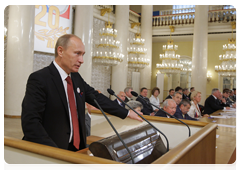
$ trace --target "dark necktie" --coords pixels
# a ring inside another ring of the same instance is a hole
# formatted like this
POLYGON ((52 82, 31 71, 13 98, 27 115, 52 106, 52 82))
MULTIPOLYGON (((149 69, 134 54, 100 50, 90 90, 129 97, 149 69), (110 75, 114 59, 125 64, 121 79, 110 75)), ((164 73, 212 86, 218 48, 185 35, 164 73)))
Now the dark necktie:
POLYGON ((66 78, 67 84, 67 89, 69 104, 70 109, 71 113, 72 122, 73 130, 73 145, 78 149, 79 149, 80 139, 79 129, 79 125, 77 113, 77 110, 75 102, 73 87, 71 78, 69 76, 66 78))

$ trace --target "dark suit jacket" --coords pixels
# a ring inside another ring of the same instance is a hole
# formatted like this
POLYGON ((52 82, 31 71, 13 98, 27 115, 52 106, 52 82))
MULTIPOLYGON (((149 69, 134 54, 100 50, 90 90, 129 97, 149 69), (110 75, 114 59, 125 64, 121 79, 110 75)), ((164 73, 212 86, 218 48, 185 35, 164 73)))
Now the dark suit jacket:
POLYGON ((124 101, 126 104, 129 100, 126 96, 124 101))
POLYGON ((178 105, 175 113, 174 116, 180 119, 193 120, 197 120, 197 119, 190 117, 186 112, 185 117, 186 118, 183 118, 183 114, 180 108, 179 107, 178 105))
MULTIPOLYGON (((24 135, 23 140, 34 142, 51 146, 58 147, 64 149, 68 149, 71 128, 70 130, 70 126, 69 113, 68 105, 64 88, 60 74, 52 62, 49 66, 44 68, 36 72, 32 73, 29 77, 27 84, 25 96, 22 103, 22 112, 21 116, 22 124, 22 128, 24 135)), ((93 94, 96 96, 96 99, 102 107, 104 111, 108 113, 119 117, 123 119, 128 115, 128 111, 124 108, 112 101, 102 94, 98 93, 95 89, 89 86, 82 78, 79 73, 71 73, 71 77, 73 82, 73 87, 75 95, 78 114, 79 127, 80 137, 80 149, 86 148, 86 138, 85 115, 85 102, 97 107, 95 103, 91 99, 88 95, 93 94), (78 93, 77 91, 78 86, 82 92, 78 93)))
POLYGON ((126 108, 125 107, 125 103, 122 103, 123 106, 121 106, 118 102, 116 98, 115 100, 113 101, 122 107, 126 108))
POLYGON ((165 100, 168 99, 172 99, 172 97, 173 96, 169 95, 165 98, 165 100))
POLYGON ((166 117, 167 117, 167 114, 161 109, 159 109, 157 113, 156 112, 155 116, 166 117))
POLYGON ((191 102, 191 91, 188 96, 188 97, 191 102))
POLYGON ((182 95, 182 99, 186 99, 190 100, 188 96, 184 94, 182 95))
POLYGON ((219 110, 225 109, 223 108, 227 105, 223 104, 220 104, 217 98, 216 100, 211 94, 205 101, 204 112, 204 114, 211 114, 216 111, 219 110))
MULTIPOLYGON (((144 108, 140 111, 145 115, 150 115, 150 113, 154 112, 152 106, 146 102, 146 101, 139 97, 137 97, 136 101, 138 101, 142 103, 143 107, 144 108)), ((148 98, 144 98, 148 101, 149 103, 149 99, 148 98)))

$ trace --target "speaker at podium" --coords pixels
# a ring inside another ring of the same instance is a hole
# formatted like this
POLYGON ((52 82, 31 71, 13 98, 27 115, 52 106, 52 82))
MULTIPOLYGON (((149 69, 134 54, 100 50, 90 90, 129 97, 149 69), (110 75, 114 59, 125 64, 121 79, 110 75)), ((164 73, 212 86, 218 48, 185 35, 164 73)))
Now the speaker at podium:
MULTIPOLYGON (((127 131, 120 133, 120 135, 123 140, 131 153, 134 160, 134 163, 139 164, 149 164, 156 160, 167 152, 167 149, 164 144, 159 133, 151 126, 148 124, 143 126, 137 127, 127 131)), ((95 156, 124 163, 131 164, 132 160, 131 156, 123 144, 119 139, 117 135, 113 135, 103 139, 90 144, 89 149, 92 153, 95 156)))

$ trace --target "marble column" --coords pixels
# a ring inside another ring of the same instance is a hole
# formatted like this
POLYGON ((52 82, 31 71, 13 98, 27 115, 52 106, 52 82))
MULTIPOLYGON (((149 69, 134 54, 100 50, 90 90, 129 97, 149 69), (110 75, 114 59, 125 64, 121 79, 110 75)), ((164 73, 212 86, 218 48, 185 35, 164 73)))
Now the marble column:
POLYGON ((206 98, 206 92, 207 74, 207 70, 208 50, 208 6, 206 5, 196 5, 195 8, 195 17, 194 26, 193 43, 192 64, 192 86, 195 87, 195 90, 200 91, 202 95, 202 99, 200 103, 203 104, 206 98))
POLYGON ((34 41, 34 26, 35 10, 35 6, 31 5, 10 5, 9 8, 8 34, 7 37, 7 46, 6 65, 5 72, 6 70, 4 93, 4 114, 10 116, 21 116, 21 104, 25 93, 27 80, 30 74, 33 70, 34 41))
POLYGON ((152 88, 151 87, 151 75, 152 68, 151 70, 152 64, 152 24, 153 6, 151 5, 142 5, 141 8, 141 37, 145 39, 145 48, 147 48, 147 54, 146 58, 150 61, 149 65, 140 71, 141 74, 140 87, 145 87, 148 89, 152 88))
POLYGON ((91 84, 92 66, 92 54, 93 28, 93 5, 76 5, 75 12, 75 19, 74 34, 81 38, 84 45, 85 45, 85 49, 84 62, 81 66, 79 70, 79 72, 85 81, 89 84, 91 84))
POLYGON ((119 47, 118 52, 122 53, 124 55, 124 59, 123 60, 119 65, 115 66, 112 67, 112 74, 111 81, 112 89, 115 91, 116 95, 119 91, 123 91, 124 89, 127 85, 127 74, 128 70, 127 63, 127 40, 129 36, 129 5, 116 5, 115 18, 115 23, 114 28, 117 29, 118 33, 116 40, 120 41, 121 45, 121 47, 119 47))

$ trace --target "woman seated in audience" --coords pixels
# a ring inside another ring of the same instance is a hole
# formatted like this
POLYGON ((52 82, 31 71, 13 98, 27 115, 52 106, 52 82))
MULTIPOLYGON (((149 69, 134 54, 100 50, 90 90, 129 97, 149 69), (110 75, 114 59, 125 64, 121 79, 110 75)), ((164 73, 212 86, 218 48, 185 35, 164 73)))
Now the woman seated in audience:
MULTIPOLYGON (((141 111, 142 108, 143 110, 143 106, 141 102, 133 100, 129 100, 131 101, 127 102, 128 105, 136 111, 142 112, 141 111)), ((128 111, 130 108, 126 105, 125 106, 125 107, 128 111)))
MULTIPOLYGON (((199 106, 198 104, 201 100, 201 92, 197 91, 193 91, 191 95, 191 106, 189 110, 188 115, 193 118, 198 118, 202 117, 200 109, 199 110, 199 106)), ((209 117, 209 115, 207 114, 202 115, 205 117, 209 117)))
MULTIPOLYGON (((149 99, 151 103, 159 107, 160 109, 160 104, 158 96, 160 93, 160 89, 158 87, 154 87, 151 92, 152 95, 151 96, 149 99)), ((155 113, 159 110, 159 109, 153 106, 152 107, 155 113)))

